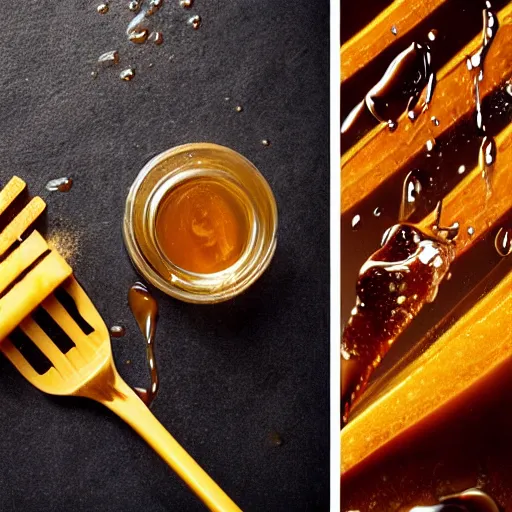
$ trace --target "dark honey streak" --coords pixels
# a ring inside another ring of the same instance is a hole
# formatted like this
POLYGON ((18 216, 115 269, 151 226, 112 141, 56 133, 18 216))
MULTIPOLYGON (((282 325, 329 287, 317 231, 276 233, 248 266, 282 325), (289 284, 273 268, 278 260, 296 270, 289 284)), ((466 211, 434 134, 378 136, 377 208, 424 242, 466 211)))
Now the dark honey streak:
MULTIPOLYGON (((485 7, 485 2, 481 1, 468 2, 464 0, 453 0, 444 3, 430 15, 412 29, 409 33, 393 42, 367 65, 341 84, 341 120, 345 119, 353 108, 361 99, 361 91, 368 91, 382 77, 390 63, 401 51, 415 41, 423 41, 430 30, 437 29, 438 35, 435 42, 436 48, 434 53, 433 70, 435 72, 442 68, 457 52, 482 31, 482 11, 485 7)), ((348 136, 342 136, 342 151, 344 152, 357 142, 365 133, 375 126, 375 121, 370 117, 356 127, 348 136)), ((495 13, 508 4, 508 0, 496 0, 491 4, 495 13)), ((350 26, 350 20, 346 19, 345 23, 350 26)))
POLYGON ((359 397, 367 385, 370 377, 400 333, 407 327, 425 304, 435 299, 439 285, 447 272, 454 257, 454 252, 451 244, 427 234, 412 225, 403 224, 391 227, 385 235, 383 245, 361 268, 356 287, 356 304, 343 331, 341 349, 341 372, 342 378, 341 393, 343 420, 347 421, 351 406, 359 397))
POLYGON ((134 388, 141 399, 149 408, 157 394, 159 386, 159 378, 154 349, 158 312, 158 304, 147 288, 141 283, 136 283, 129 289, 128 298, 129 305, 140 329, 145 338, 148 363, 150 370, 151 385, 149 389, 141 388, 134 388))
MULTIPOLYGON (((398 123, 398 119, 402 113, 407 112, 411 121, 416 119, 421 112, 427 108, 432 99, 436 79, 431 64, 432 58, 429 44, 413 42, 393 59, 379 81, 369 89, 363 100, 367 110, 373 115, 374 123, 387 123, 390 130, 394 132, 398 123), (424 101, 419 105, 420 96, 425 89, 426 91, 424 101)), ((364 115, 362 104, 358 103, 356 107, 351 111, 343 122, 341 130, 342 139, 353 137, 353 133, 359 132, 358 127, 365 123, 368 116, 364 115)))

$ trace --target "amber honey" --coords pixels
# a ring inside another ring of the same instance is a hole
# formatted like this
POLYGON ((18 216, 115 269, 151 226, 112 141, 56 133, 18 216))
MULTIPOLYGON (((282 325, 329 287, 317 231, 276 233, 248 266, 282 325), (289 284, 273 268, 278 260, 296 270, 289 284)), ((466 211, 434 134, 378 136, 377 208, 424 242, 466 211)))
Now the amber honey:
POLYGON ((206 304, 224 301, 241 293, 261 275, 270 263, 276 247, 277 221, 277 208, 273 194, 265 179, 252 163, 235 151, 215 144, 200 143, 185 145, 170 149, 152 159, 140 172, 131 188, 127 199, 124 222, 124 237, 128 252, 136 268, 147 281, 166 293, 183 301, 206 304))
POLYGON ((186 181, 172 189, 162 201, 156 219, 156 236, 161 250, 171 262, 185 270, 197 273, 208 274, 222 271, 233 265, 240 257, 246 247, 249 234, 248 218, 241 198, 226 184, 206 178, 199 178, 186 181))

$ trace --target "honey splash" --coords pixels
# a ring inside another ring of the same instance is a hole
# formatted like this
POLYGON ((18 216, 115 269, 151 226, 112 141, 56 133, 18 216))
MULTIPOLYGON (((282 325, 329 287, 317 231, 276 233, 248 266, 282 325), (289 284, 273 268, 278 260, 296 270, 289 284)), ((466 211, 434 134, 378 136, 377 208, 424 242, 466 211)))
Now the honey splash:
POLYGON ((161 250, 172 263, 187 271, 203 274, 210 274, 224 270, 233 265, 240 257, 246 247, 249 231, 249 223, 242 200, 230 184, 205 178, 190 179, 173 188, 162 201, 156 219, 156 235, 161 250))
POLYGON ((153 401, 157 394, 159 386, 159 378, 154 349, 158 312, 158 305, 155 299, 144 284, 137 282, 130 289, 128 295, 129 306, 146 341, 146 345, 147 357, 150 370, 151 384, 150 389, 139 388, 135 388, 135 390, 143 402, 149 407, 153 401))

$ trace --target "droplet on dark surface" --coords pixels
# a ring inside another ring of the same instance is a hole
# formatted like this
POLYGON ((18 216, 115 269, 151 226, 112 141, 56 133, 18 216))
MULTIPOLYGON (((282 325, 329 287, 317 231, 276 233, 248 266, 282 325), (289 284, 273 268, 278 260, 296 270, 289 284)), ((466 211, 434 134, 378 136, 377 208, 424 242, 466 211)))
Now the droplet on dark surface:
POLYGON ((459 166, 457 171, 459 175, 463 174, 464 173, 466 169, 464 165, 461 165, 459 166))
POLYGON ((501 227, 498 231, 495 238, 495 247, 499 255, 503 257, 510 255, 512 251, 512 228, 508 227, 508 228, 501 227))
POLYGON ((145 43, 148 38, 149 34, 149 30, 145 28, 137 31, 132 31, 128 36, 130 41, 137 44, 141 44, 145 43))
POLYGON ((100 14, 104 14, 108 13, 109 9, 109 7, 108 3, 102 3, 97 6, 97 12, 100 14))
POLYGON ((163 44, 164 41, 162 32, 151 32, 148 38, 148 40, 156 45, 160 45, 163 44))
POLYGON ((187 9, 190 9, 193 5, 193 0, 180 0, 180 7, 187 9))
POLYGON ((128 7, 130 11, 134 12, 138 12, 140 9, 140 1, 134 0, 133 0, 129 3, 128 7))
POLYGON ((98 59, 98 63, 102 66, 106 67, 118 64, 120 59, 119 58, 119 53, 117 50, 114 50, 103 53, 98 59))
POLYGON ((240 105, 239 105, 235 107, 235 111, 239 113, 243 111, 243 107, 240 105))
POLYGON ((269 437, 270 437, 270 441, 272 445, 278 447, 283 445, 283 440, 280 434, 276 432, 272 432, 269 437))
POLYGON ((358 214, 357 214, 353 216, 351 223, 352 229, 355 230, 359 229, 361 226, 361 216, 358 214))
POLYGON ((190 18, 189 19, 187 23, 195 30, 199 29, 201 25, 202 20, 200 16, 199 15, 195 15, 190 18))
POLYGON ((262 145, 267 147, 270 146, 270 141, 267 139, 262 139, 261 144, 262 142, 262 145))
POLYGON ((428 40, 432 42, 436 40, 437 36, 438 33, 436 29, 433 29, 429 31, 427 35, 428 40))
POLYGON ((53 192, 57 191, 60 192, 69 192, 73 185, 73 179, 69 177, 60 177, 62 178, 53 179, 47 182, 45 186, 46 190, 53 192))
POLYGON ((115 325, 110 328, 110 331, 111 337, 116 338, 120 338, 124 336, 125 336, 126 332, 125 326, 115 325))
POLYGON ((380 217, 382 213, 382 209, 380 207, 376 207, 373 212, 373 215, 376 217, 380 217))
POLYGON ((98 72, 96 71, 92 71, 91 73, 91 77, 94 79, 96 79, 98 75, 98 72))
POLYGON ((124 81, 131 81, 135 76, 135 69, 133 68, 127 68, 120 73, 120 79, 124 81))

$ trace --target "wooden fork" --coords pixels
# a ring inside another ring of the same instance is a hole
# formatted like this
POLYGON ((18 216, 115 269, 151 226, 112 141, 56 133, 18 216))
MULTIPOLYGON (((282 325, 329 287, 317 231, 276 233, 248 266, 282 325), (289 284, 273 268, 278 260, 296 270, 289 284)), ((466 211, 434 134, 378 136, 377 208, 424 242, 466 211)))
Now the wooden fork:
MULTIPOLYGON (((9 254, 0 264, 0 341, 0 349, 28 381, 41 391, 54 395, 63 395, 87 397, 103 404, 125 421, 142 437, 189 486, 211 511, 233 512, 241 510, 178 443, 153 415, 136 394, 122 379, 115 368, 111 350, 109 331, 93 304, 72 274, 72 270, 58 253, 48 247, 44 239, 36 230, 9 254), (10 334, 16 326, 36 345, 53 366, 43 374, 39 374, 6 335, 10 334), (76 345, 64 354, 31 315, 38 306, 42 307, 76 345), (74 301, 79 313, 94 331, 86 335, 53 293, 60 285, 74 301)), ((16 242, 45 207, 44 202, 39 198, 34 198, 0 234, 0 257, 16 242)), ((16 177, 0 193, 0 214, 6 209, 5 204, 12 201, 26 185, 16 177)))

